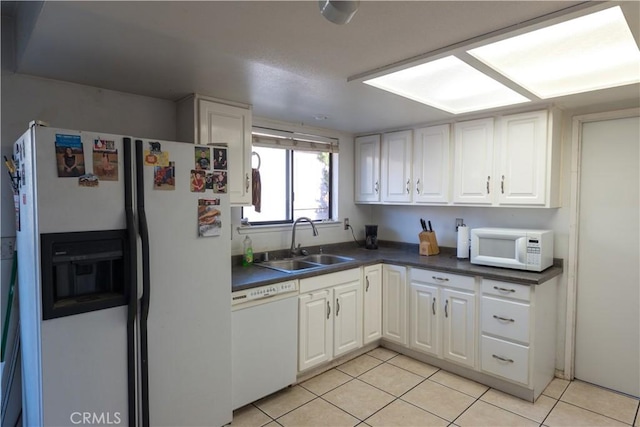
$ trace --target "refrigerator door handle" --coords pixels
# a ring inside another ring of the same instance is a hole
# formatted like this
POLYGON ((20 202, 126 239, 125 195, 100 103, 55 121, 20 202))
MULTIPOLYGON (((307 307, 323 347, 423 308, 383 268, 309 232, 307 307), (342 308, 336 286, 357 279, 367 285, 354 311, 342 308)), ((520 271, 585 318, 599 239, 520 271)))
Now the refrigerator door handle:
POLYGON ((144 165, 143 140, 135 140, 136 164, 136 196, 139 232, 141 238, 142 270, 142 285, 143 291, 140 303, 140 317, 139 321, 140 335, 140 374, 141 382, 140 386, 141 394, 141 411, 142 427, 149 427, 149 392, 148 369, 148 345, 147 322, 149 310, 150 292, 149 238, 148 228, 144 203, 144 165))

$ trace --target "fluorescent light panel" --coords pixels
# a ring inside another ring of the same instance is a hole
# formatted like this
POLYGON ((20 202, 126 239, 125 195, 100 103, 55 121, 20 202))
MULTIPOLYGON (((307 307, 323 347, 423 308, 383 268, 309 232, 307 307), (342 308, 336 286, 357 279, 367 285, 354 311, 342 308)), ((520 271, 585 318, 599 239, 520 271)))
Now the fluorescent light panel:
POLYGON ((620 7, 617 6, 477 48, 467 51, 471 55, 541 98, 548 98, 631 84, 640 82, 640 53, 620 7))
POLYGON ((455 114, 481 110, 526 102, 530 100, 472 67, 454 56, 443 58, 364 81, 367 84, 440 109, 455 114))

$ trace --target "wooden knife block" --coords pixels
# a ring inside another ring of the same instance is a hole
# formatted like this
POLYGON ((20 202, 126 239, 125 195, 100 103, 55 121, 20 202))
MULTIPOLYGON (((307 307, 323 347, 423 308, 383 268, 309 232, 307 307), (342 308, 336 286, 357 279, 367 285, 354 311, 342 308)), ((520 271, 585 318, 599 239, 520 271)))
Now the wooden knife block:
POLYGON ((428 256, 433 255, 439 254, 439 248, 435 232, 429 231, 419 232, 419 254, 428 256))

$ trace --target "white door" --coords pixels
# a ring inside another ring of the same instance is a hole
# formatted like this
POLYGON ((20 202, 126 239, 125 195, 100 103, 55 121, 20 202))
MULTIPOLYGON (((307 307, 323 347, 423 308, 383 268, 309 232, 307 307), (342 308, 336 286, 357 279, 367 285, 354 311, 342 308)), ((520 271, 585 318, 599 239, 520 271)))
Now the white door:
POLYGON ((333 353, 335 357, 362 346, 362 288, 360 280, 341 285, 334 288, 334 333, 333 353))
POLYGON ((411 304, 410 316, 411 318, 411 331, 410 346, 415 349, 438 356, 440 352, 439 339, 439 329, 440 323, 438 320, 440 310, 437 299, 438 293, 438 288, 412 281, 410 290, 411 294, 410 298, 411 304))
POLYGON ((473 367, 475 363, 475 295, 444 288, 442 290, 442 298, 444 302, 444 333, 443 337, 444 345, 444 349, 443 354, 444 358, 466 365, 473 367))
POLYGON ((375 265, 373 266, 368 266, 364 268, 364 291, 363 295, 364 303, 364 324, 363 343, 366 344, 381 338, 382 334, 382 265, 375 265))
POLYGON ((366 136, 355 138, 355 202, 380 202, 380 135, 369 135, 366 136))
POLYGON ((383 265, 383 294, 382 298, 383 304, 383 338, 403 345, 407 345, 406 322, 406 268, 398 266, 388 265, 383 265))
POLYGON ((300 371, 317 365, 331 359, 332 345, 332 326, 331 315, 333 309, 331 303, 332 290, 323 290, 311 294, 307 294, 299 296, 299 346, 298 369, 300 371))
POLYGON ((421 128, 415 131, 413 147, 413 200, 417 203, 430 203, 445 204, 449 202, 450 142, 450 124, 421 128))
POLYGON ((412 131, 408 130, 384 134, 383 137, 381 153, 381 177, 382 183, 381 187, 382 191, 381 196, 383 202, 402 203, 408 203, 412 201, 411 187, 412 189, 411 181, 412 131))
POLYGON ((454 126, 455 143, 454 148, 455 152, 454 163, 454 187, 453 202, 461 204, 491 204, 493 187, 493 160, 494 118, 490 118, 457 123, 454 126))
POLYGON ((638 239, 640 234, 639 185, 639 163, 640 119, 636 117, 583 124, 580 173, 577 287, 575 362, 575 377, 579 379, 636 396, 640 396, 640 278, 638 264, 640 257, 638 239))

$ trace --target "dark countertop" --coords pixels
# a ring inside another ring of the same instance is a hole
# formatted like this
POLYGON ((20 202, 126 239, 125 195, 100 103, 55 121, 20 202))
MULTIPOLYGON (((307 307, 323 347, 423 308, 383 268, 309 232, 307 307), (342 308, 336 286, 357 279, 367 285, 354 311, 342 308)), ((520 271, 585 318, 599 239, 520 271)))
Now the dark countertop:
MULTIPOLYGON (((306 270, 293 273, 285 273, 256 265, 245 267, 237 264, 239 257, 235 257, 232 269, 232 291, 236 291, 290 280, 306 278, 359 267, 381 263, 402 265, 469 276, 480 276, 484 278, 529 285, 539 285, 563 273, 562 260, 556 260, 555 264, 540 273, 502 268, 481 266, 472 264, 467 260, 457 260, 455 249, 449 248, 440 248, 440 255, 424 256, 419 255, 417 245, 389 242, 385 242, 376 250, 369 250, 360 247, 356 247, 354 243, 344 243, 322 246, 324 253, 349 257, 355 260, 338 264, 328 265, 320 269, 306 270)), ((318 253, 319 248, 309 248, 309 253, 318 253)))

